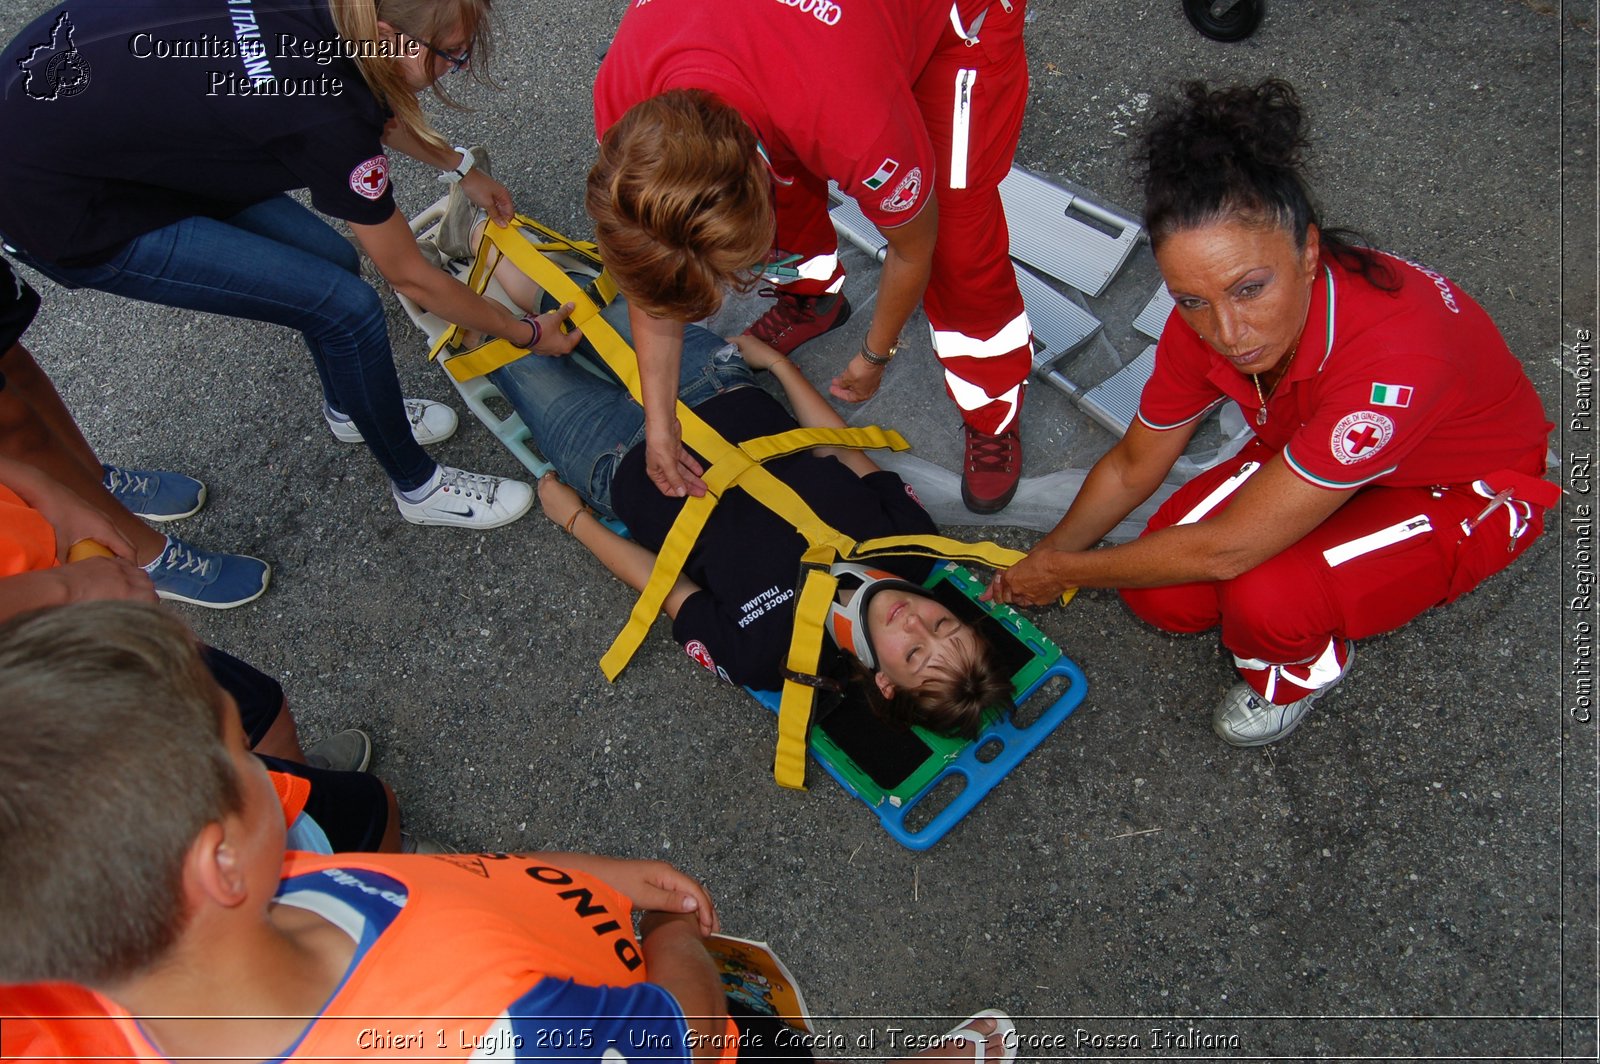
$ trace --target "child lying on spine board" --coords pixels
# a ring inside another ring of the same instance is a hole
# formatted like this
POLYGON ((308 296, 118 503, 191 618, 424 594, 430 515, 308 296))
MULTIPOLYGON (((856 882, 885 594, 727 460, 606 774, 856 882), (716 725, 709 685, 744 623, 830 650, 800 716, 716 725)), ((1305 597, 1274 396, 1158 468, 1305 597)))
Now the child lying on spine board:
MULTIPOLYGON (((538 450, 557 468, 537 485, 545 514, 585 545, 614 575, 638 591, 646 585, 659 550, 685 500, 665 497, 651 485, 645 469, 643 410, 610 374, 604 379, 568 358, 530 354, 488 375, 526 422, 538 450), (626 540, 604 525, 595 513, 619 518, 634 537, 626 540)), ((985 708, 1010 704, 1011 684, 980 633, 919 587, 933 564, 923 557, 876 558, 870 567, 838 563, 841 590, 826 627, 838 648, 858 661, 870 705, 889 721, 919 724, 941 732, 974 735, 985 708)), ((690 657, 722 678, 765 690, 779 687, 790 642, 800 560, 807 543, 788 523, 739 489, 720 500, 662 607, 690 657)), ((727 341, 693 325, 686 326, 678 398, 732 442, 739 442, 799 427, 844 427, 842 419, 788 359, 748 334, 727 341), (792 415, 756 383, 752 369, 772 372, 795 411, 792 415)), ((937 528, 904 482, 856 450, 818 447, 764 463, 830 525, 859 540, 890 535, 935 533, 937 528)), ((493 274, 512 301, 534 313, 546 298, 539 286, 504 260, 493 274)))

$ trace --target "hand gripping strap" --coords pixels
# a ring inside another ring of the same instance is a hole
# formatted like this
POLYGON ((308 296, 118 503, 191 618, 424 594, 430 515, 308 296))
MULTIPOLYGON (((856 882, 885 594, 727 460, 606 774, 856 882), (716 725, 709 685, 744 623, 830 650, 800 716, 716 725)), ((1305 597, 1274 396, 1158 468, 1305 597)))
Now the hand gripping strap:
MULTIPOLYGON (((741 487, 795 527, 809 545, 837 542, 841 547, 851 542, 821 520, 792 488, 769 473, 747 449, 754 443, 771 458, 804 447, 816 432, 826 442, 846 445, 857 433, 834 430, 800 430, 748 442, 743 448, 731 444, 690 410, 679 403, 679 415, 684 434, 707 461, 703 477, 708 487, 706 496, 689 498, 664 540, 647 583, 626 624, 604 656, 601 665, 609 679, 616 679, 643 641, 677 579, 717 500, 733 486, 741 487)), ((899 435, 875 430, 864 446, 905 446, 899 435)))
MULTIPOLYGON (((858 544, 843 560, 854 561, 889 555, 914 555, 980 565, 999 570, 1011 567, 1027 557, 1024 553, 987 541, 969 543, 942 536, 918 534, 875 538, 858 544)), ((1078 588, 1068 588, 1060 597, 1060 605, 1066 606, 1077 593, 1078 588)))
MULTIPOLYGON (((601 308, 615 298, 616 289, 608 274, 601 273, 588 288, 580 287, 544 251, 567 252, 598 268, 600 263, 591 245, 568 240, 520 214, 510 227, 485 226, 479 250, 466 284, 480 295, 486 290, 496 257, 489 252, 493 247, 556 299, 575 304, 569 321, 581 329, 615 371, 619 368, 609 345, 628 347, 617 332, 600 316, 601 308), (531 229, 552 239, 537 245, 520 235, 520 229, 531 229)), ((472 350, 447 359, 444 365, 455 379, 463 381, 487 374, 525 355, 528 351, 498 337, 472 350)), ((455 325, 441 336, 430 351, 430 359, 435 359, 446 346, 458 341, 462 329, 455 325)), ((632 394, 638 399, 637 383, 623 376, 632 394)))
MULTIPOLYGON (((1005 568, 1023 556, 993 543, 968 544, 941 536, 890 536, 859 545, 824 522, 795 491, 762 467, 761 462, 814 446, 904 450, 909 446, 899 433, 879 428, 799 428, 733 445, 680 402, 676 410, 684 441, 706 460, 707 495, 688 498, 659 552, 652 573, 625 626, 600 661, 607 678, 614 681, 642 643, 722 493, 737 485, 790 523, 810 546, 803 560, 809 569, 799 595, 788 663, 791 672, 812 675, 818 670, 825 615, 838 583, 826 569, 834 559, 892 553, 929 555, 1005 568)), ((513 227, 487 226, 470 282, 477 292, 487 287, 490 244, 556 299, 576 305, 571 318, 636 400, 643 402, 637 360, 632 349, 600 314, 600 306, 615 297, 615 286, 604 272, 586 291, 540 250, 564 250, 599 265, 592 245, 573 242, 519 214, 513 227), (552 240, 552 245, 535 245, 514 232, 528 227, 552 240)), ((815 689, 786 679, 781 700, 774 775, 782 786, 803 789, 807 738, 815 689)), ((446 362, 458 380, 486 373, 526 353, 504 341, 496 341, 446 362)))

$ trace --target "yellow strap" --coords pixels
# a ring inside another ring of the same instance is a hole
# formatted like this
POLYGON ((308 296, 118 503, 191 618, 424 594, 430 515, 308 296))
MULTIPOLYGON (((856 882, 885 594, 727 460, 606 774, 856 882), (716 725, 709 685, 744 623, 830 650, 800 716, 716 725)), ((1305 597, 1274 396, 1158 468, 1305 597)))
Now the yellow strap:
POLYGON ((658 554, 650 578, 631 611, 628 621, 601 659, 601 667, 608 680, 614 681, 631 659, 659 615, 667 596, 675 584, 689 553, 713 510, 717 498, 709 493, 705 496, 688 498, 673 525, 673 535, 669 535, 658 554))
MULTIPOLYGON (((773 770, 776 783, 787 788, 804 790, 808 733, 816 693, 814 688, 785 678, 780 699, 778 731, 773 770)), ((787 660, 789 671, 804 675, 816 675, 819 668, 824 629, 823 620, 836 591, 837 579, 825 569, 808 569, 796 603, 793 632, 787 660)))
POLYGON ((445 360, 444 367, 455 380, 465 382, 492 372, 527 355, 529 350, 518 347, 505 339, 495 338, 472 350, 455 355, 445 360))
MULTIPOLYGON (((603 271, 591 286, 594 293, 575 283, 544 251, 569 251, 600 270, 601 265, 593 244, 573 241, 520 214, 512 225, 503 228, 492 224, 485 226, 473 266, 465 284, 480 295, 486 291, 495 257, 487 252, 494 248, 559 301, 575 303, 575 310, 570 318, 599 349, 603 342, 627 348, 621 337, 599 316, 602 307, 616 297, 617 288, 603 271), (521 229, 530 229, 549 238, 548 242, 535 244, 522 235, 521 229)), ((474 349, 448 358, 444 366, 458 382, 481 377, 525 355, 527 350, 498 337, 474 349)), ((463 330, 452 324, 432 346, 428 358, 435 359, 446 348, 458 342, 463 330)))
MULTIPOLYGON (((794 527, 809 545, 802 561, 809 567, 797 601, 788 664, 792 672, 814 676, 819 666, 825 617, 838 583, 826 567, 841 557, 869 558, 877 554, 910 553, 975 562, 1000 568, 1014 564, 1024 555, 989 542, 970 544, 940 536, 894 536, 859 544, 824 522, 794 490, 763 467, 762 462, 816 446, 904 450, 909 446, 899 433, 879 428, 800 428, 734 445, 679 401, 676 410, 684 442, 705 459, 706 495, 687 499, 659 551, 650 576, 625 625, 600 661, 606 676, 614 681, 643 642, 721 496, 737 485, 794 527)), ((541 250, 564 250, 600 267, 595 245, 572 241, 520 214, 512 227, 486 226, 469 282, 479 293, 487 288, 491 245, 556 300, 575 304, 571 318, 636 401, 643 402, 636 354, 599 311, 615 297, 616 287, 604 271, 586 291, 541 250), (519 233, 530 228, 551 242, 537 246, 519 233)), ((774 776, 782 786, 803 789, 809 725, 815 690, 787 679, 781 696, 774 776)), ((445 364, 459 381, 487 373, 527 353, 502 339, 452 358, 445 364)), ((430 358, 461 330, 453 327, 435 346, 430 358)))
POLYGON ((776 434, 745 441, 739 448, 759 463, 798 451, 821 446, 829 446, 868 450, 873 449, 908 450, 910 445, 899 432, 876 426, 865 426, 857 428, 833 428, 803 427, 776 434))

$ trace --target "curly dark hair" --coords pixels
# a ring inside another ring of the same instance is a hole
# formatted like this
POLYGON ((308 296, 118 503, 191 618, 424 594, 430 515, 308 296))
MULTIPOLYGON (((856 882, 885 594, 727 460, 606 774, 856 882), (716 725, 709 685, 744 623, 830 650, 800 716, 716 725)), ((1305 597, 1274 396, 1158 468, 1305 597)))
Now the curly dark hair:
POLYGON ((1159 105, 1144 136, 1137 157, 1145 172, 1145 223, 1154 248, 1175 232, 1211 225, 1229 218, 1286 229, 1303 251, 1311 224, 1319 228, 1323 252, 1382 290, 1393 291, 1399 288, 1399 276, 1352 231, 1324 228, 1304 173, 1308 145, 1304 110, 1296 90, 1287 82, 1273 77, 1252 86, 1208 87, 1203 81, 1186 82, 1179 95, 1159 105))

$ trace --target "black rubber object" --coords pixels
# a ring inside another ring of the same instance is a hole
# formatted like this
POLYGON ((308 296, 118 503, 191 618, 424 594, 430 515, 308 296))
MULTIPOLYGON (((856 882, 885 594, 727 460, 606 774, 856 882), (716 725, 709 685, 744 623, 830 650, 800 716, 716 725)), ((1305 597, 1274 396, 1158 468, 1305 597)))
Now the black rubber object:
POLYGON ((1184 0, 1185 15, 1197 31, 1208 38, 1221 42, 1233 42, 1245 39, 1255 32, 1261 22, 1264 12, 1264 0, 1239 0, 1221 14, 1213 13, 1213 0, 1184 0))

